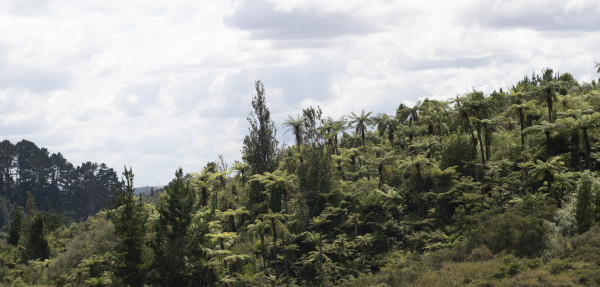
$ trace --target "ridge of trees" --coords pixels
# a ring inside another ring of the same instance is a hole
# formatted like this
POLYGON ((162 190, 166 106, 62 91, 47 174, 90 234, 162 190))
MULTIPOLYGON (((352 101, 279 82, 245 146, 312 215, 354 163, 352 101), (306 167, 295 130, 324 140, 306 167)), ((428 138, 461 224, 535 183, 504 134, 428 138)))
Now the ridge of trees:
POLYGON ((7 224, 10 209, 18 206, 25 207, 27 198, 27 192, 31 192, 36 204, 46 210, 53 210, 64 215, 67 220, 79 220, 95 214, 111 204, 115 197, 112 187, 118 187, 119 183, 116 172, 105 164, 85 162, 79 166, 75 166, 66 160, 61 153, 54 153, 50 154, 46 148, 39 148, 32 142, 23 140, 13 145, 10 141, 6 140, 0 142, 0 225, 7 224))

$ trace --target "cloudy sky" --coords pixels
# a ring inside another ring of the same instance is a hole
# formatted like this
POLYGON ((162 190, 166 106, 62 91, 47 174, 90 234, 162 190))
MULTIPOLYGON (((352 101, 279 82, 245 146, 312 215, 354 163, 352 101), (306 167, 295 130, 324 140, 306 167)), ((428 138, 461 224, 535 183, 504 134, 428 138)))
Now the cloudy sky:
MULTIPOLYGON (((379 0, 364 1, 342 0, 221 0, 217 1, 103 0, 11 0, 0 2, 0 135, 14 143, 22 139, 30 140, 54 153, 59 152, 76 165, 84 161, 106 162, 121 173, 123 165, 133 166, 137 186, 166 184, 180 165, 187 172, 198 171, 221 153, 230 164, 240 157, 241 144, 248 127, 247 120, 255 80, 263 80, 267 93, 267 102, 277 126, 289 115, 297 115, 303 107, 321 105, 325 114, 335 117, 364 110, 376 113, 393 113, 400 103, 412 104, 423 98, 447 98, 475 89, 490 92, 495 89, 509 87, 524 76, 549 66, 560 72, 570 72, 580 81, 590 81, 598 76, 593 63, 600 60, 600 1, 594 0, 517 0, 403 1, 379 0)), ((282 142, 292 143, 291 135, 279 127, 278 134, 282 142)))

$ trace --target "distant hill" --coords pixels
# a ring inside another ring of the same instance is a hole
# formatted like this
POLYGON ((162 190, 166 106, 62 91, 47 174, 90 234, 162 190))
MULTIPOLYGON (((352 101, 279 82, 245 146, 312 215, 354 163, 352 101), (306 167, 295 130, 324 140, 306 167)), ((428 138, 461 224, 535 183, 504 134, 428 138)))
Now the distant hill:
POLYGON ((134 188, 134 193, 137 195, 144 193, 148 195, 150 195, 153 190, 156 191, 160 190, 164 188, 164 186, 144 186, 142 187, 138 187, 134 188))

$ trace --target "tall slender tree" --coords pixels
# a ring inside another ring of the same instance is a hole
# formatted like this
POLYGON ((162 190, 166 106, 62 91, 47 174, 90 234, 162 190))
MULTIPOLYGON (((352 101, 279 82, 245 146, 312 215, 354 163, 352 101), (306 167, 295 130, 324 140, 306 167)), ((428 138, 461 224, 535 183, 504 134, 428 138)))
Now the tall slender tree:
POLYGON ((299 115, 295 118, 291 116, 288 116, 288 119, 284 121, 284 126, 286 126, 290 128, 293 133, 295 137, 295 141, 298 149, 299 154, 301 151, 302 140, 303 134, 302 135, 304 119, 299 115))
POLYGON ((539 183, 545 183, 541 188, 546 190, 545 191, 549 194, 560 204, 562 199, 563 195, 558 192, 553 188, 557 175, 565 171, 564 163, 558 155, 553 157, 549 158, 545 161, 537 160, 535 166, 531 172, 533 178, 538 180, 539 183))
POLYGON ((559 80, 558 77, 553 75, 553 69, 548 68, 543 71, 543 75, 542 82, 537 91, 539 96, 541 100, 546 102, 546 104, 548 111, 548 120, 550 123, 554 123, 553 112, 553 106, 554 102, 558 99, 558 95, 560 90, 565 84, 564 82, 559 80))
POLYGON ((119 236, 120 240, 117 249, 117 259, 118 263, 114 273, 122 278, 124 284, 132 287, 143 286, 145 281, 145 266, 143 256, 143 249, 145 241, 146 231, 146 223, 148 215, 144 207, 144 203, 140 198, 136 198, 134 192, 133 181, 134 175, 130 167, 128 171, 126 167, 123 173, 122 185, 123 189, 114 189, 117 195, 116 202, 116 209, 110 213, 110 218, 115 227, 115 233, 119 236))
POLYGON ((346 120, 345 116, 343 116, 337 120, 332 119, 331 117, 326 117, 328 118, 322 120, 323 127, 323 133, 327 141, 327 146, 328 144, 331 154, 338 154, 338 134, 343 131, 346 127, 346 120))
POLYGON ((358 115, 352 112, 350 116, 349 115, 350 120, 349 124, 355 127, 355 130, 357 134, 361 136, 362 144, 362 145, 364 149, 366 144, 365 139, 367 129, 371 124, 371 119, 368 117, 370 116, 372 112, 365 113, 363 109, 360 115, 358 115))
POLYGON ((261 81, 255 82, 256 93, 252 100, 252 106, 254 110, 247 119, 250 123, 249 134, 244 138, 242 151, 244 160, 249 164, 254 174, 259 174, 267 171, 272 172, 276 166, 275 158, 278 141, 276 139, 276 130, 275 125, 270 116, 270 112, 266 104, 265 90, 261 81))
POLYGON ((39 259, 44 260, 50 257, 50 249, 46 237, 43 217, 37 210, 34 197, 30 192, 26 192, 28 196, 27 201, 27 211, 29 220, 26 225, 24 236, 24 240, 22 252, 22 258, 26 260, 32 260, 39 259))
POLYGON ((390 144, 393 148, 394 144, 394 134, 397 128, 397 120, 394 118, 386 114, 379 114, 375 117, 374 121, 375 121, 377 125, 377 129, 379 133, 379 136, 383 138, 386 132, 387 132, 387 138, 390 142, 390 144))
POLYGON ((175 172, 175 178, 165 189, 165 200, 159 204, 157 208, 160 215, 159 222, 162 227, 157 235, 157 248, 154 265, 158 272, 160 284, 172 286, 182 286, 190 283, 189 270, 189 266, 185 263, 191 260, 189 251, 196 246, 189 246, 191 241, 188 237, 188 231, 192 222, 192 215, 196 205, 196 195, 186 182, 181 168, 175 172))
POLYGON ((256 219, 254 223, 248 225, 248 230, 260 236, 261 248, 261 255, 263 259, 263 270, 266 269, 266 258, 265 239, 265 235, 269 227, 269 223, 266 221, 261 221, 260 219, 256 219))
MULTIPOLYGON (((592 167, 592 145, 590 139, 590 131, 595 129, 596 127, 600 126, 600 113, 595 113, 587 114, 577 110, 574 114, 574 117, 562 118, 557 120, 556 123, 557 127, 567 131, 574 131, 574 135, 581 137, 581 143, 583 146, 583 151, 586 156, 586 166, 591 169, 592 167)), ((573 146, 575 150, 580 148, 577 146, 573 146)), ((579 142, 579 140, 575 140, 574 144, 579 142)))
POLYGON ((577 229, 579 233, 583 233, 587 231, 592 226, 593 220, 592 189, 593 184, 592 180, 588 174, 584 174, 581 178, 578 185, 577 190, 577 195, 576 212, 575 217, 576 219, 577 229))
POLYGON ((15 207, 13 211, 10 224, 8 230, 8 235, 7 242, 12 245, 16 246, 19 242, 20 237, 23 226, 23 213, 19 207, 15 207))
MULTIPOLYGON (((242 152, 242 158, 249 164, 252 174, 260 174, 274 171, 276 167, 276 155, 278 142, 276 138, 276 130, 275 125, 270 116, 270 112, 266 105, 265 89, 261 81, 255 82, 256 94, 253 96, 252 103, 253 110, 247 118, 250 124, 249 134, 244 138, 242 152)), ((249 209, 255 212, 264 211, 262 203, 266 198, 262 193, 263 187, 256 183, 251 184, 248 203, 249 209)))
POLYGON ((8 140, 3 140, 5 141, 0 142, 0 194, 10 199, 13 195, 12 189, 14 182, 13 178, 11 174, 12 170, 14 166, 14 161, 16 153, 14 145, 8 140))
POLYGON ((284 215, 278 212, 273 212, 270 208, 267 213, 261 214, 260 219, 261 219, 269 224, 272 232, 273 248, 273 255, 275 266, 274 268, 276 272, 276 278, 280 277, 279 276, 278 266, 277 249, 277 243, 278 237, 277 228, 283 228, 284 215))
POLYGON ((521 143, 521 148, 524 149, 525 138, 524 131, 528 113, 535 109, 535 101, 525 101, 526 93, 522 91, 516 90, 511 90, 510 105, 507 110, 507 113, 512 114, 516 114, 519 120, 521 143))

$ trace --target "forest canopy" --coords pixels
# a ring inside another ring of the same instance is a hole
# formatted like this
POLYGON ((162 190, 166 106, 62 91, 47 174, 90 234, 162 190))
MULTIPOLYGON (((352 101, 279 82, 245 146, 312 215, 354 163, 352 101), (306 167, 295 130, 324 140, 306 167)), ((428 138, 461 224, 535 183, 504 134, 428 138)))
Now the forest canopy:
MULTIPOLYGON (((15 205, 24 207, 27 199, 27 192, 31 193, 35 200, 36 205, 49 211, 53 210, 63 214, 70 220, 80 220, 93 215, 109 206, 115 197, 112 187, 118 187, 119 182, 117 172, 103 163, 84 162, 79 166, 75 166, 66 159, 60 152, 50 154, 46 148, 40 148, 34 143, 23 139, 15 144, 5 140, 0 143, 0 202, 11 203, 15 205)), ((6 214, 0 213, 0 227, 6 223, 6 214)))

